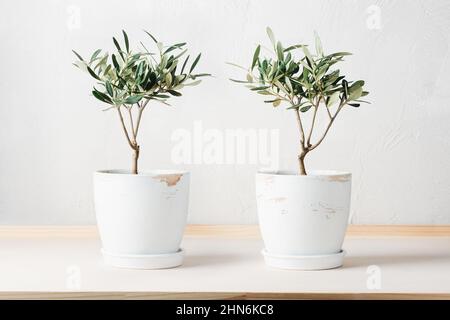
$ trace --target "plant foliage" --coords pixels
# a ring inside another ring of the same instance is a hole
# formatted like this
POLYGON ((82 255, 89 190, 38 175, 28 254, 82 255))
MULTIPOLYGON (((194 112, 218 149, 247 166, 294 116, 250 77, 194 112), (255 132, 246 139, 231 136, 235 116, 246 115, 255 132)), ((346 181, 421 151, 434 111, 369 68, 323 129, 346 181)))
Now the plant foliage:
POLYGON ((194 74, 194 70, 200 59, 201 53, 196 56, 189 68, 188 65, 190 56, 184 57, 187 52, 186 43, 178 43, 166 46, 145 30, 149 38, 156 46, 156 52, 150 52, 141 41, 142 50, 137 52, 131 50, 127 33, 122 31, 123 40, 121 44, 114 36, 113 41, 116 51, 111 54, 100 49, 96 50, 88 59, 84 59, 77 52, 73 51, 79 60, 73 64, 86 72, 97 81, 97 86, 94 86, 92 93, 97 99, 112 106, 131 105, 147 100, 155 100, 167 104, 167 100, 172 96, 181 96, 180 90, 186 86, 193 86, 202 82, 198 78, 210 75, 203 73, 194 74))
POLYGON ((277 41, 271 29, 267 28, 267 34, 271 42, 272 52, 270 57, 262 56, 260 44, 255 49, 249 69, 231 64, 247 71, 246 79, 242 80, 231 79, 232 81, 244 84, 252 91, 265 96, 264 102, 277 107, 283 102, 287 103, 288 109, 294 109, 297 114, 300 132, 301 151, 299 156, 301 173, 306 174, 303 162, 304 156, 320 144, 340 111, 344 106, 359 107, 361 103, 368 103, 360 98, 369 94, 364 89, 364 80, 350 81, 334 66, 352 53, 344 52, 337 52, 325 55, 319 36, 315 33, 315 52, 310 52, 308 46, 303 44, 297 44, 285 47, 281 42, 277 41), (326 110, 329 118, 329 122, 324 134, 315 145, 310 141, 318 109, 323 106, 326 110), (303 125, 301 113, 305 113, 309 111, 314 113, 310 130, 308 136, 303 125))
POLYGON ((143 111, 149 102, 153 100, 168 105, 168 99, 173 96, 177 97, 182 95, 180 91, 184 86, 195 86, 201 82, 200 77, 209 76, 205 73, 193 73, 200 59, 201 53, 189 63, 190 56, 187 55, 186 42, 165 46, 146 30, 145 33, 156 48, 155 52, 149 51, 144 44, 140 42, 142 48, 138 51, 133 51, 130 46, 129 38, 126 32, 122 31, 122 41, 120 42, 113 36, 113 43, 116 51, 111 54, 100 49, 93 52, 89 59, 85 59, 75 51, 73 51, 78 59, 73 65, 87 72, 96 82, 92 92, 93 96, 102 102, 111 106, 107 109, 116 109, 118 113, 128 143, 134 152, 133 158, 132 173, 137 173, 137 162, 139 155, 139 145, 137 141, 138 131, 143 111), (124 119, 124 113, 128 115, 129 125, 124 119), (133 116, 133 110, 138 114, 133 116))

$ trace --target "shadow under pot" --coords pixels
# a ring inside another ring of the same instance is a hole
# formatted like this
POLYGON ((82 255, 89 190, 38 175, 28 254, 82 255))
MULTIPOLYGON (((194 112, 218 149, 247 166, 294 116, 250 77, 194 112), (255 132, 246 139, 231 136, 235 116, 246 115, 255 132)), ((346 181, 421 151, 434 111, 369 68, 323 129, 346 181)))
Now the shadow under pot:
POLYGON ((106 170, 94 172, 94 198, 96 217, 102 245, 102 251, 105 263, 112 266, 125 268, 150 269, 172 268, 182 264, 184 253, 180 246, 187 219, 189 191, 189 172, 163 170, 144 172, 135 175, 123 170, 106 170))
POLYGON ((262 252, 267 266, 286 269, 313 270, 329 269, 342 266, 345 252, 341 250, 348 223, 351 192, 351 173, 332 171, 312 171, 307 175, 300 175, 289 172, 257 172, 256 177, 256 185, 257 205, 259 224, 265 247, 262 252))

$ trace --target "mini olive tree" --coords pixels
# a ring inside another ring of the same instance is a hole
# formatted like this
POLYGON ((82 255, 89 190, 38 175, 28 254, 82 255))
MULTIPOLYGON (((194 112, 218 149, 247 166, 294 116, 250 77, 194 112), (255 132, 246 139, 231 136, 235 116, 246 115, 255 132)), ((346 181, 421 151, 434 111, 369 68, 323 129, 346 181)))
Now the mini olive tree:
MULTIPOLYGON (((359 99, 369 93, 363 90, 364 81, 360 80, 354 82, 345 80, 345 75, 341 75, 339 70, 333 70, 332 66, 339 62, 343 61, 343 57, 351 54, 347 52, 339 52, 325 55, 323 51, 319 37, 315 34, 315 54, 311 53, 306 45, 293 45, 285 48, 280 42, 276 40, 271 29, 267 27, 267 33, 273 46, 274 58, 261 57, 261 45, 256 46, 250 69, 243 68, 247 73, 246 81, 230 79, 239 83, 244 83, 250 90, 269 97, 265 102, 277 107, 283 102, 288 102, 288 109, 293 109, 296 115, 300 136, 300 151, 298 157, 300 175, 307 175, 304 162, 306 155, 321 144, 339 113, 346 106, 359 107, 361 103, 368 102, 359 99), (322 106, 326 111, 328 122, 323 132, 315 143, 311 141, 318 111, 322 106), (313 113, 309 131, 304 125, 304 113, 309 111, 313 113), (301 58, 296 58, 293 54, 297 49, 303 53, 301 58)), ((239 65, 231 64, 240 68, 239 65)))
POLYGON ((171 96, 181 96, 179 90, 186 86, 194 86, 202 81, 196 78, 209 75, 208 73, 194 74, 193 72, 202 54, 198 54, 188 68, 189 54, 180 64, 180 60, 186 54, 185 43, 181 43, 165 46, 149 33, 144 31, 156 45, 157 53, 150 52, 141 41, 142 50, 134 53, 130 48, 127 32, 123 31, 123 43, 122 48, 114 36, 113 41, 117 53, 110 54, 99 49, 92 54, 89 60, 83 59, 77 52, 73 51, 79 60, 73 64, 91 75, 97 82, 92 91, 93 96, 102 102, 110 105, 106 110, 113 109, 117 110, 122 127, 128 143, 133 151, 132 173, 137 174, 140 148, 137 138, 143 112, 150 101, 154 101, 169 105, 167 101, 171 96))

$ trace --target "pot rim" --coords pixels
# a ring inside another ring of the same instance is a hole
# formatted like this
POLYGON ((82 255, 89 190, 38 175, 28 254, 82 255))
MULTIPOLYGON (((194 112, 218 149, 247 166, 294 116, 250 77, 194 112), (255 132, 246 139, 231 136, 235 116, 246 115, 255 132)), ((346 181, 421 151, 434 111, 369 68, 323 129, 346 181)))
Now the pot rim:
POLYGON ((94 175, 121 176, 139 177, 154 176, 158 176, 165 175, 163 176, 172 175, 189 175, 189 171, 184 170, 172 169, 163 169, 145 170, 139 171, 138 174, 131 174, 130 170, 122 169, 106 169, 102 170, 98 170, 94 171, 94 175))
POLYGON ((350 178, 352 176, 351 172, 336 170, 309 170, 306 175, 301 175, 297 172, 292 170, 269 170, 261 169, 257 171, 257 175, 274 176, 283 177, 281 176, 288 177, 296 177, 304 179, 309 179, 325 177, 346 177, 350 178))

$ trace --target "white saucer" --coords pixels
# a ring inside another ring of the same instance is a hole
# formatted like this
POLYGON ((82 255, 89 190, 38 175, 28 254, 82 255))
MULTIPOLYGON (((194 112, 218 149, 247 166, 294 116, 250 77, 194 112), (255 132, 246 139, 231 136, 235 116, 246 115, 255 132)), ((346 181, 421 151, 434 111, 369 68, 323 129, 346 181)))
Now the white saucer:
POLYGON ((102 252, 104 259, 105 264, 112 266, 121 268, 142 269, 163 269, 176 267, 181 265, 183 261, 184 254, 184 250, 180 248, 177 252, 173 253, 165 254, 143 255, 133 255, 113 254, 109 253, 102 249, 102 252))
POLYGON ((336 268, 342 266, 345 254, 344 250, 334 254, 320 255, 302 255, 304 256, 296 255, 286 255, 272 254, 263 249, 262 252, 265 261, 268 266, 278 268, 284 269, 301 270, 319 270, 336 268))

